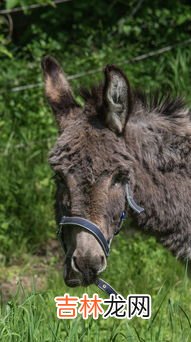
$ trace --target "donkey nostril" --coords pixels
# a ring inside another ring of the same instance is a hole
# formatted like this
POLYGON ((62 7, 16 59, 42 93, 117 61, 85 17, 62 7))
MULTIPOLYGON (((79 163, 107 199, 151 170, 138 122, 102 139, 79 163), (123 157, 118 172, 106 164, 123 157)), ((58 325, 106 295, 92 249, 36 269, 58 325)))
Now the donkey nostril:
POLYGON ((91 258, 89 257, 79 257, 73 256, 71 260, 71 265, 74 271, 78 273, 84 274, 88 274, 96 275, 102 272, 106 267, 106 259, 104 255, 102 256, 95 256, 91 258))
POLYGON ((106 267, 106 260, 105 256, 101 256, 100 260, 101 260, 100 266, 97 272, 98 274, 104 271, 106 267))
POLYGON ((77 258, 74 256, 73 255, 71 262, 72 268, 75 270, 73 271, 80 273, 78 272, 82 273, 82 272, 79 267, 77 263, 77 258))

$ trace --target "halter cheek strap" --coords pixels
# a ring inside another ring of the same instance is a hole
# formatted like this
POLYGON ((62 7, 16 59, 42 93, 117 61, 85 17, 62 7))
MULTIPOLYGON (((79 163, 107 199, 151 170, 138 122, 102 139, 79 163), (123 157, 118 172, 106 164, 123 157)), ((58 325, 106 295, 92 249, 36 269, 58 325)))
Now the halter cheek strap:
POLYGON ((130 188, 129 184, 126 184, 126 195, 129 206, 136 212, 139 214, 143 212, 144 210, 144 208, 139 206, 135 201, 133 197, 132 190, 130 188))

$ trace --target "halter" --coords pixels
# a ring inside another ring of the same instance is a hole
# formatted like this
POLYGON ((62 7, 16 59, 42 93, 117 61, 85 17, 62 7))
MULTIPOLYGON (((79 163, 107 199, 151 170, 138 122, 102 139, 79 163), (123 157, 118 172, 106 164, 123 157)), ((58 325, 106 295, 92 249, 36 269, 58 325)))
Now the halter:
MULTIPOLYGON (((94 223, 84 218, 78 217, 74 217, 62 216, 61 220, 57 234, 59 239, 61 242, 63 248, 65 251, 65 246, 62 240, 62 235, 63 227, 66 226, 70 225, 74 227, 78 226, 81 227, 91 233, 97 240, 100 244, 104 252, 106 257, 108 257, 110 250, 110 240, 106 240, 106 239, 98 226, 94 223)), ((126 198, 130 207, 139 214, 143 212, 145 208, 143 208, 136 204, 136 203, 133 198, 132 192, 130 188, 129 184, 126 184, 126 198)), ((100 289, 104 291, 108 294, 113 294, 117 295, 117 292, 107 283, 104 280, 100 279, 96 279, 95 283, 100 289)), ((123 223, 127 216, 125 211, 123 211, 120 216, 119 224, 118 225, 117 230, 114 235, 117 235, 120 231, 122 227, 123 223)))

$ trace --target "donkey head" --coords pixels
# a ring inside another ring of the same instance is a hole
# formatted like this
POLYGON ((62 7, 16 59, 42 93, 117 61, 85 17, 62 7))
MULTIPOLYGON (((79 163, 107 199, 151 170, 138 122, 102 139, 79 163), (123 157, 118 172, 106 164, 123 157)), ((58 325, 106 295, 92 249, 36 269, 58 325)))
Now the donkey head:
MULTIPOLYGON (((118 228, 121 213, 125 210, 126 203, 125 196, 125 187, 129 180, 131 161, 125 142, 125 128, 131 109, 132 98, 128 81, 122 71, 114 66, 106 66, 105 71, 105 78, 103 84, 90 92, 84 91, 85 104, 83 108, 78 105, 74 99, 70 86, 61 68, 55 59, 48 56, 43 58, 42 65, 44 75, 46 95, 55 115, 59 131, 59 136, 55 145, 50 154, 49 162, 54 171, 56 184, 56 218, 58 225, 63 215, 81 217, 91 221, 98 226, 107 241, 111 242, 118 228)), ((66 253, 64 271, 65 283, 70 286, 87 285, 93 282, 98 274, 106 268, 106 257, 100 244, 92 234, 79 227, 70 226, 64 227, 62 238, 66 253)))

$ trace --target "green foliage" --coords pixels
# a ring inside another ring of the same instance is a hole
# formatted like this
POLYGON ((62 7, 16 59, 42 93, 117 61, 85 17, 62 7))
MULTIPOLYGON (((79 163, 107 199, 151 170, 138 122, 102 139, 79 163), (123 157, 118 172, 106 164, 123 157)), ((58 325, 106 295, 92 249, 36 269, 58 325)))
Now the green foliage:
POLYGON ((6 9, 11 9, 17 7, 25 7, 35 4, 44 4, 48 3, 50 4, 53 2, 50 0, 6 0, 6 9))
MULTIPOLYGON (((5 17, 0 16, 0 136, 0 258, 11 263, 12 258, 26 252, 33 252, 50 237, 55 236, 55 226, 53 209, 54 191, 51 171, 48 165, 48 152, 56 139, 56 126, 43 94, 40 62, 43 54, 51 54, 60 60, 66 73, 72 75, 104 67, 108 63, 114 63, 122 67, 127 74, 132 85, 148 91, 156 88, 175 94, 181 94, 191 105, 190 84, 190 71, 191 57, 189 44, 182 45, 161 55, 150 57, 135 63, 130 61, 135 57, 190 38, 191 20, 190 6, 188 1, 160 1, 114 0, 110 1, 82 0, 60 4, 56 7, 49 6, 34 11, 30 10, 12 16, 14 25, 12 38, 9 37, 9 28, 5 17), (19 87, 32 85, 24 90, 19 87)), ((34 290, 30 295, 24 293, 21 285, 18 290, 24 297, 23 301, 19 294, 1 308, 0 329, 0 340, 5 341, 122 341, 175 342, 191 340, 190 317, 190 286, 183 267, 169 253, 156 243, 154 238, 145 238, 142 234, 129 238, 125 233, 113 242, 111 257, 104 278, 125 296, 130 293, 148 293, 152 295, 153 303, 153 315, 151 321, 144 321, 137 319, 130 321, 99 320, 95 322, 90 319, 86 322, 79 319, 69 322, 57 320, 54 300, 54 296, 68 292, 81 295, 85 289, 70 290, 63 286, 63 281, 58 275, 57 271, 49 276, 49 291, 39 293, 34 290)), ((78 100, 78 89, 82 84, 86 86, 102 79, 102 73, 96 72, 92 74, 75 79, 71 82, 78 100)), ((35 0, 7 0, 0 8, 10 9, 21 6, 27 6, 35 3, 44 4, 51 1, 35 0)), ((85 291, 90 294, 98 290, 93 286, 85 291)))
POLYGON ((20 0, 7 0, 6 3, 6 8, 9 9, 10 9, 22 3, 20 0))

